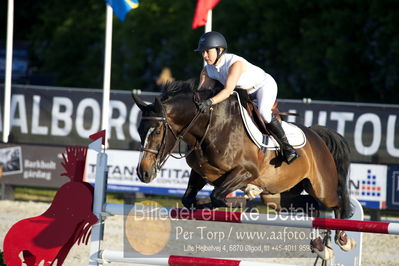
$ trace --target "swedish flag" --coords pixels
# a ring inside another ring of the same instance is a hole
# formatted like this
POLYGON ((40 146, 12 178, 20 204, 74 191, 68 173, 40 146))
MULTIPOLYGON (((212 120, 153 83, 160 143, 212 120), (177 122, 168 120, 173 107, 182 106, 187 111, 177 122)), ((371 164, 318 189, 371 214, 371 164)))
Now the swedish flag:
POLYGON ((137 8, 139 5, 139 1, 137 0, 105 0, 113 9, 114 14, 122 21, 124 21, 125 18, 127 13, 132 9, 137 8))

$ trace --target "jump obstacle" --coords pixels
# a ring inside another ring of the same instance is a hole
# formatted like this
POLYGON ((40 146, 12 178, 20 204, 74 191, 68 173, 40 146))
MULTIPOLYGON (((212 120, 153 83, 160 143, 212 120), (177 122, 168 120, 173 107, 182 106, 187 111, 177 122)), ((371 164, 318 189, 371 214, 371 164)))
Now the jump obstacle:
MULTIPOLYGON (((171 219, 204 220, 211 222, 222 222, 279 226, 302 228, 314 228, 336 230, 352 231, 351 236, 357 243, 357 248, 348 252, 344 252, 337 248, 333 248, 336 255, 334 263, 342 265, 361 265, 362 232, 399 235, 399 224, 395 223, 363 221, 363 208, 357 200, 352 198, 351 202, 354 208, 354 214, 350 220, 335 219, 327 218, 316 218, 291 215, 277 214, 272 215, 268 214, 257 214, 241 212, 229 212, 209 210, 201 210, 189 211, 185 209, 170 208, 168 213, 171 219)), ((174 256, 170 256, 166 258, 125 258, 122 251, 101 250, 101 243, 103 239, 105 217, 112 215, 125 215, 126 208, 135 208, 135 205, 110 204, 105 202, 105 196, 107 188, 107 154, 101 150, 101 144, 93 142, 89 147, 97 152, 93 213, 98 217, 98 224, 93 225, 91 238, 90 251, 90 265, 100 265, 111 262, 121 262, 164 265, 210 265, 214 264, 227 265, 248 265, 245 263, 250 263, 250 265, 277 265, 277 264, 237 261, 239 260, 228 260, 174 256)))
POLYGON ((105 220, 107 216, 114 215, 125 215, 123 208, 128 207, 121 204, 105 204, 105 196, 107 188, 107 175, 106 171, 107 167, 107 154, 101 149, 101 139, 98 140, 90 144, 88 148, 97 152, 95 183, 93 206, 93 214, 98 217, 98 222, 92 226, 90 249, 89 265, 102 265, 105 263, 115 262, 136 263, 141 264, 181 266, 186 265, 207 265, 244 266, 248 265, 261 266, 278 266, 289 265, 287 264, 263 263, 252 261, 248 261, 225 259, 205 258, 182 256, 176 256, 172 255, 166 258, 138 258, 126 256, 123 251, 102 250, 102 244, 104 232, 105 220))

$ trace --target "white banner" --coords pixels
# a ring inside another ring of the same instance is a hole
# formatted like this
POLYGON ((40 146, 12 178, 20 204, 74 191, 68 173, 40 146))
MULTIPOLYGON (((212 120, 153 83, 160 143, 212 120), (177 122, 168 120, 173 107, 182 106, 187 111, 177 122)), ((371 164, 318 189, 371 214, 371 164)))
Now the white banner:
MULTIPOLYGON (((106 152, 108 156, 108 189, 112 191, 121 191, 140 192, 152 194, 162 194, 183 195, 187 186, 191 169, 187 164, 185 159, 177 159, 170 157, 159 171, 157 176, 152 182, 147 184, 140 181, 137 175, 136 169, 139 160, 140 152, 136 151, 114 150, 107 150, 106 152)), ((85 178, 87 182, 94 184, 95 176, 95 170, 97 153, 92 150, 88 150, 86 165, 86 169, 85 178)), ((198 195, 202 196, 208 196, 209 192, 213 190, 213 186, 207 185, 203 188, 204 191, 198 195)))
POLYGON ((349 176, 350 176, 349 187, 351 195, 357 199, 364 207, 385 209, 387 196, 386 197, 387 183, 387 171, 388 167, 385 165, 363 164, 351 164, 349 176))
MULTIPOLYGON (((172 195, 182 195, 186 190, 191 170, 184 159, 177 159, 170 157, 159 171, 157 177, 150 183, 146 184, 141 182, 137 175, 136 169, 139 160, 140 152, 136 151, 114 150, 107 150, 108 160, 108 191, 131 192, 139 192, 151 194, 172 195)), ((351 196, 357 199, 365 207, 386 209, 387 172, 388 168, 386 165, 362 164, 351 164, 349 175, 349 188, 351 196)), ((97 153, 92 150, 88 150, 86 165, 85 181, 94 184, 95 176, 95 170, 97 153)), ((209 193, 213 190, 213 186, 206 185, 199 196, 209 196, 209 193)))

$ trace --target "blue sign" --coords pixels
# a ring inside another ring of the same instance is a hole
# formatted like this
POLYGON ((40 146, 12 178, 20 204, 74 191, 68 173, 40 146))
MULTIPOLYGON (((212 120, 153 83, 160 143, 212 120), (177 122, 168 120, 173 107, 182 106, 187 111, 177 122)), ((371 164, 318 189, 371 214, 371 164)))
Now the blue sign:
POLYGON ((388 209, 399 209, 399 167, 397 166, 391 166, 393 167, 388 167, 387 190, 387 205, 388 209))

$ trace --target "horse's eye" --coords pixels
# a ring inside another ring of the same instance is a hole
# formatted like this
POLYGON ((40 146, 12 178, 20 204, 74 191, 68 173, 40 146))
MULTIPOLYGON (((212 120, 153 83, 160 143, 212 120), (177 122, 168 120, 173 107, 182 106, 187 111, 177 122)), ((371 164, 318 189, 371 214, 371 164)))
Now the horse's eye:
POLYGON ((161 133, 161 131, 160 130, 156 130, 155 134, 156 132, 156 135, 160 135, 161 133))

